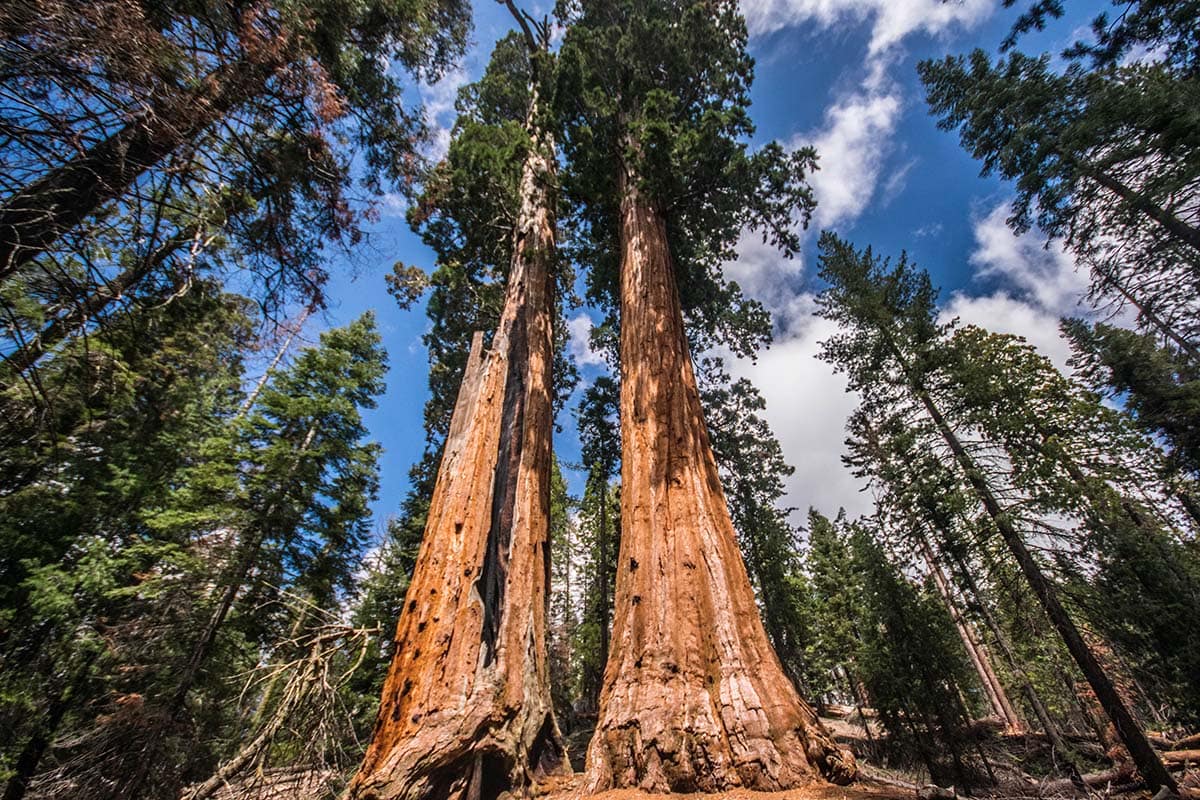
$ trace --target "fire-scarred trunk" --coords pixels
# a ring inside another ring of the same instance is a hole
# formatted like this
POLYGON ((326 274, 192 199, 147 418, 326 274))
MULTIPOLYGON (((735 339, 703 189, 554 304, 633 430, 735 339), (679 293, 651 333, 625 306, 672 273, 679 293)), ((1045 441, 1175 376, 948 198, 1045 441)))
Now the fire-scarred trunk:
POLYGON ((685 333, 664 216, 640 188, 628 164, 621 175, 621 398, 622 451, 621 538, 611 651, 601 695, 598 725, 588 753, 587 788, 638 787, 653 791, 716 791, 739 787, 776 791, 824 777, 843 784, 855 777, 854 759, 837 745, 793 687, 767 639, 738 546, 707 433, 685 333))
POLYGON ((552 407, 551 393, 554 224, 552 186, 554 175, 553 148, 547 137, 539 137, 525 161, 521 184, 522 203, 503 312, 489 351, 485 355, 477 333, 456 404, 429 511, 424 538, 395 637, 395 653, 385 685, 374 737, 348 795, 356 800, 406 798, 495 798, 501 791, 523 789, 541 775, 567 768, 552 707, 546 653, 546 600, 549 577, 549 526, 552 407))

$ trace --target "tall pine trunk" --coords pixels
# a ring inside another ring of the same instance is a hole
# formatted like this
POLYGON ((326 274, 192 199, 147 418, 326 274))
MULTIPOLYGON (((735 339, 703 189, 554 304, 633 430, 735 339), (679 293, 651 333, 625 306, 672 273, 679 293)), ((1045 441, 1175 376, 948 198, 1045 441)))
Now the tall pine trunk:
MULTIPOLYGON (((456 404, 429 511, 426 530, 394 642, 395 653, 384 687, 375 734, 348 794, 357 800, 404 798, 494 798, 505 790, 521 791, 542 775, 568 768, 552 706, 546 648, 552 412, 551 386, 554 229, 554 151, 547 137, 536 138, 523 167, 517 235, 503 312, 489 352, 482 354, 481 335, 477 334, 456 404)), ((536 95, 529 120, 536 115, 536 95)))
POLYGON ((797 694, 767 639, 736 539, 708 436, 687 344, 664 216, 640 191, 636 174, 621 172, 621 397, 622 453, 621 536, 611 653, 605 675, 597 727, 588 752, 588 790, 630 786, 657 792, 718 791, 738 787, 777 791, 824 777, 843 784, 855 777, 854 757, 838 748, 813 711, 797 694))
MULTIPOLYGON (((1154 790, 1165 789, 1173 793, 1177 792, 1177 785, 1150 744, 1144 732, 1059 599, 1057 589, 1044 574, 1008 516, 1001 507, 983 473, 975 463, 926 391, 918 388, 916 394, 996 528, 1051 622, 1086 679, 1147 784, 1154 790)), ((904 360, 897 351, 897 357, 903 365, 904 360)))
POLYGON ((920 548, 928 569, 943 604, 951 618, 988 699, 992 713, 1005 723, 1006 731, 1011 734, 1022 734, 1025 727, 996 672, 986 646, 980 641, 969 620, 963 615, 949 583, 925 535, 918 532, 920 548))
POLYGON ((189 91, 151 99, 149 106, 115 132, 72 161, 58 167, 5 200, 0 210, 0 285, 7 281, 20 267, 47 251, 58 237, 95 215, 104 205, 124 195, 142 175, 229 113, 234 107, 261 92, 272 75, 283 66, 280 44, 274 43, 265 48, 266 58, 242 59, 220 66, 189 91))

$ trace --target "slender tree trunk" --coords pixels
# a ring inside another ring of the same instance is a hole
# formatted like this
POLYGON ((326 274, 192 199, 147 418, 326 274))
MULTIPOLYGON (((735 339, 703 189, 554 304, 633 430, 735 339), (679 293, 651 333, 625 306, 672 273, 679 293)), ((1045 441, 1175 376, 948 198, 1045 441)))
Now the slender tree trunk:
POLYGON ((70 704, 71 691, 67 689, 58 693, 52 700, 40 728, 26 743, 13 765, 13 773, 7 781, 2 800, 21 800, 25 795, 43 757, 54 737, 70 704))
POLYGON ((599 559, 597 572, 599 583, 599 617, 598 621, 599 635, 599 655, 598 662, 602 671, 607 662, 609 655, 610 620, 609 577, 608 534, 608 478, 607 473, 603 478, 600 497, 600 513, 598 543, 598 551, 599 559))
POLYGON ((1002 655, 1020 684, 1033 711, 1052 746, 1067 759, 1069 765, 1078 777, 1080 773, 1078 756, 1063 738, 1060 729, 1051 717, 1023 666, 1017 658, 997 620, 984 602, 981 590, 967 566, 960 557, 955 557, 960 576, 964 579, 985 623, 1002 655))
MULTIPOLYGON (((167 710, 169 719, 177 719, 184 709, 187 698, 211 652, 217 636, 243 587, 258 556, 264 538, 262 531, 251 531, 247 541, 239 542, 237 558, 225 582, 221 596, 208 621, 194 645, 188 662, 183 670, 167 710)), ((286 492, 291 478, 299 467, 303 455, 310 447, 317 431, 317 426, 315 422, 309 429, 280 488, 281 493, 286 492)), ((269 506, 263 516, 269 519, 273 514, 278 501, 269 506)))
POLYGON ((587 790, 630 786, 655 792, 718 791, 734 787, 777 790, 825 777, 843 784, 853 779, 856 770, 852 756, 838 747, 810 707, 799 697, 768 642, 738 546, 706 429, 684 328, 664 217, 640 191, 636 174, 620 171, 621 217, 621 537, 611 654, 605 674, 597 728, 589 748, 587 790))
POLYGON ((1093 262, 1092 269, 1100 278, 1101 282, 1114 290, 1127 302, 1137 309, 1139 315, 1154 326, 1159 332, 1186 353, 1193 362, 1200 362, 1200 352, 1189 340, 1179 333, 1156 313, 1150 306, 1142 302, 1112 274, 1097 267, 1093 262))
POLYGON ((846 681, 850 696, 853 700, 860 719, 860 723, 866 737, 872 753, 872 760, 880 755, 879 754, 875 739, 865 714, 866 701, 861 690, 861 684, 854 675, 853 676, 847 668, 841 667, 842 673, 846 681))
POLYGON ((257 381, 253 390, 247 396, 238 410, 236 417, 244 417, 251 409, 273 373, 289 350, 295 339, 304 326, 314 309, 314 305, 308 305, 304 309, 299 318, 292 322, 287 335, 273 357, 271 362, 257 381))
POLYGON ((264 49, 272 54, 268 59, 242 59, 219 66, 190 91, 151 99, 150 108, 126 123, 123 127, 74 160, 55 169, 8 198, 0 209, 0 286, 22 266, 48 250, 59 236, 90 218, 107 203, 120 197, 144 174, 252 96, 260 93, 273 73, 282 66, 281 47, 273 43, 264 49))
MULTIPOLYGON (((380 712, 371 744, 348 792, 356 800, 390 800, 394 798, 461 798, 489 800, 506 791, 522 792, 542 774, 569 769, 553 712, 546 651, 546 598, 549 581, 549 526, 552 408, 551 391, 555 165, 549 137, 536 137, 522 171, 518 227, 504 308, 490 351, 484 357, 478 333, 464 375, 431 502, 425 534, 395 638, 395 653, 383 690, 380 712)), ((536 114, 536 92, 529 116, 531 130, 536 114)))
POLYGON ((1068 693, 1075 701, 1083 722, 1092 732, 1096 740, 1105 751, 1110 750, 1119 744, 1112 738, 1111 724, 1105 721, 1103 709, 1099 707, 1094 694, 1089 687, 1081 687, 1077 684, 1069 671, 1063 670, 1062 675, 1064 685, 1068 693))
POLYGON ((1024 723, 1017 714, 991 662, 990 656, 959 608, 949 584, 924 534, 919 534, 922 553, 939 594, 951 617, 988 698, 993 713, 1005 722, 1008 733, 1018 734, 1024 732, 1024 723))
POLYGON ((1174 793, 1178 791, 1177 785, 1150 744, 1137 722, 1059 600, 1056 589, 1043 573, 992 492, 982 473, 949 426, 926 391, 917 388, 916 393, 989 516, 1073 658, 1080 668, 1148 785, 1155 790, 1165 788, 1174 793))
POLYGON ((1081 171, 1120 199, 1156 222, 1175 238, 1200 252, 1200 229, 1183 221, 1139 192, 1100 170, 1081 164, 1081 171))
POLYGON ((160 266, 164 261, 196 238, 202 230, 198 224, 184 229, 166 241, 155 251, 118 275, 61 316, 52 320, 39 332, 18 350, 5 357, 4 361, 14 372, 23 373, 37 363, 44 355, 77 330, 102 313, 160 266))

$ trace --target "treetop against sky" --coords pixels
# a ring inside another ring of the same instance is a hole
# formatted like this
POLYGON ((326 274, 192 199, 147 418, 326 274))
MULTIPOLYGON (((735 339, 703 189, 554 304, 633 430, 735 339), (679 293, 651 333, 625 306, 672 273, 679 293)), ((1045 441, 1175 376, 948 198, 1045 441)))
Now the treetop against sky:
MULTIPOLYGON (((727 275, 770 309, 775 319, 775 342, 753 362, 730 359, 730 372, 753 380, 767 399, 766 414, 795 470, 788 483, 788 506, 865 511, 870 500, 841 462, 844 421, 856 403, 829 365, 816 359, 818 342, 832 334, 831 323, 813 316, 815 243, 822 228, 884 253, 904 251, 940 285, 943 315, 1027 338, 1062 368, 1069 348, 1058 338, 1058 317, 1088 313, 1079 303, 1087 284, 1086 271, 1077 273, 1072 257, 1034 231, 1018 239, 1005 225, 1012 188, 999 179, 979 177, 979 165, 959 146, 957 133, 940 131, 927 110, 915 67, 919 60, 969 52, 977 46, 995 55, 1018 12, 994 0, 742 0, 757 70, 752 92, 755 145, 777 139, 789 147, 816 146, 820 169, 810 177, 819 203, 801 255, 787 261, 752 233, 739 244, 739 258, 725 267, 727 275)), ((395 261, 430 267, 434 256, 407 227, 403 199, 388 197, 368 243, 355 254, 350 269, 333 270, 330 310, 320 325, 341 325, 373 308, 391 361, 387 392, 366 418, 373 437, 383 445, 382 488, 373 510, 379 522, 397 510, 407 488, 408 468, 423 451, 422 407, 427 395, 424 305, 402 312, 385 292, 383 277, 395 261)), ((474 34, 466 59, 438 83, 419 87, 434 133, 431 156, 444 152, 455 117, 454 101, 459 87, 480 77, 496 41, 512 28, 512 18, 501 3, 474 3, 474 34)), ((1091 19, 1109 4, 1094 0, 1067 4, 1067 15, 1043 32, 1027 35, 1019 43, 1025 53, 1058 52, 1084 34, 1091 19)), ((569 347, 581 367, 581 390, 605 370, 601 357, 588 348, 588 326, 600 316, 586 307, 572 312, 569 347)), ((578 442, 571 413, 563 413, 555 446, 565 465, 578 460, 578 442)), ((572 493, 581 493, 586 475, 566 471, 572 493)), ((524 4, 534 16, 551 11, 548 2, 524 4)))

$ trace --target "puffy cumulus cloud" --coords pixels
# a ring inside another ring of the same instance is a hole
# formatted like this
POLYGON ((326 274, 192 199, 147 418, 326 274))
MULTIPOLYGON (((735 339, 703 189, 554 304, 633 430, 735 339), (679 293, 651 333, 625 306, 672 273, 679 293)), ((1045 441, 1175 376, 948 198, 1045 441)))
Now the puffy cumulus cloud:
POLYGON ((1063 315, 1083 314, 1082 302, 1088 287, 1089 279, 1085 271, 1078 269, 1073 256, 1056 241, 1047 247, 1038 235, 1031 232, 1018 236, 1008 227, 1006 220, 1011 214, 1011 205, 1006 202, 997 205, 988 213, 973 220, 974 249, 969 262, 975 266, 979 277, 998 279, 1008 284, 1026 301, 1041 309, 1063 315))
POLYGON ((972 296, 962 293, 954 293, 942 310, 941 318, 944 323, 956 317, 963 323, 975 325, 992 332, 1018 335, 1023 337, 1043 355, 1049 358, 1060 371, 1069 372, 1066 362, 1071 350, 1065 340, 1060 337, 1058 325, 1061 316, 1003 291, 984 296, 972 296))
POLYGON ((811 144, 818 150, 820 168, 809 178, 818 203, 815 218, 818 227, 830 227, 856 219, 872 200, 891 147, 890 143, 902 110, 899 87, 872 76, 859 91, 839 98, 826 110, 820 130, 794 138, 792 147, 811 144))
POLYGON ((604 365, 605 361, 601 353, 592 349, 590 341, 590 333, 593 324, 591 319, 586 313, 582 313, 568 320, 568 353, 574 357, 579 366, 594 365, 604 365))
POLYGON ((814 298, 810 293, 795 297, 795 306, 808 309, 787 335, 759 354, 757 361, 729 360, 730 371, 736 377, 746 377, 760 389, 766 401, 765 415, 781 444, 785 458, 796 470, 787 480, 784 504, 796 507, 803 515, 810 505, 830 515, 842 506, 852 515, 867 513, 872 507, 870 494, 860 491, 863 483, 851 475, 841 462, 845 449, 845 421, 857 404, 857 397, 847 392, 845 377, 834 373, 832 366, 818 359, 819 343, 837 331, 835 323, 813 316, 814 298))
MULTIPOLYGON (((883 63, 879 61, 859 87, 838 99, 826 110, 822 124, 818 129, 795 136, 787 145, 790 150, 811 145, 818 150, 820 168, 808 177, 817 201, 813 227, 824 228, 852 221, 861 215, 875 195, 890 149, 889 144, 902 110, 900 89, 886 78, 883 63)), ((762 301, 785 328, 800 309, 795 307, 794 279, 804 271, 800 259, 784 259, 776 249, 762 241, 761 235, 746 230, 737 246, 737 260, 724 265, 724 276, 736 281, 748 295, 762 301)), ((894 189, 901 185, 909 163, 894 175, 894 189)))
POLYGON ((911 34, 920 32, 932 35, 941 35, 955 28, 970 28, 985 19, 995 7, 995 0, 957 0, 953 3, 942 0, 741 0, 741 5, 751 35, 762 35, 805 23, 814 23, 823 27, 869 22, 871 26, 870 53, 877 54, 889 49, 911 34))
POLYGON ((736 282, 746 295, 759 301, 770 311, 776 324, 786 330, 795 319, 808 313, 807 307, 797 301, 795 286, 804 270, 803 258, 798 254, 790 259, 785 258, 776 248, 763 241, 761 234, 748 230, 744 230, 736 246, 737 258, 723 265, 723 274, 726 279, 736 282))
POLYGON ((1062 316, 1090 316, 1093 310, 1083 302, 1089 281, 1086 273, 1078 269, 1072 255, 1053 241, 1048 248, 1037 233, 1014 234, 1004 221, 1011 213, 1010 203, 1003 202, 973 219, 974 249, 969 258, 977 279, 998 281, 999 288, 988 295, 975 295, 962 291, 952 294, 942 313, 943 322, 958 316, 962 322, 979 326, 995 332, 1023 336, 1061 370, 1068 370, 1066 361, 1070 354, 1069 346, 1059 335, 1058 322, 1062 316))

